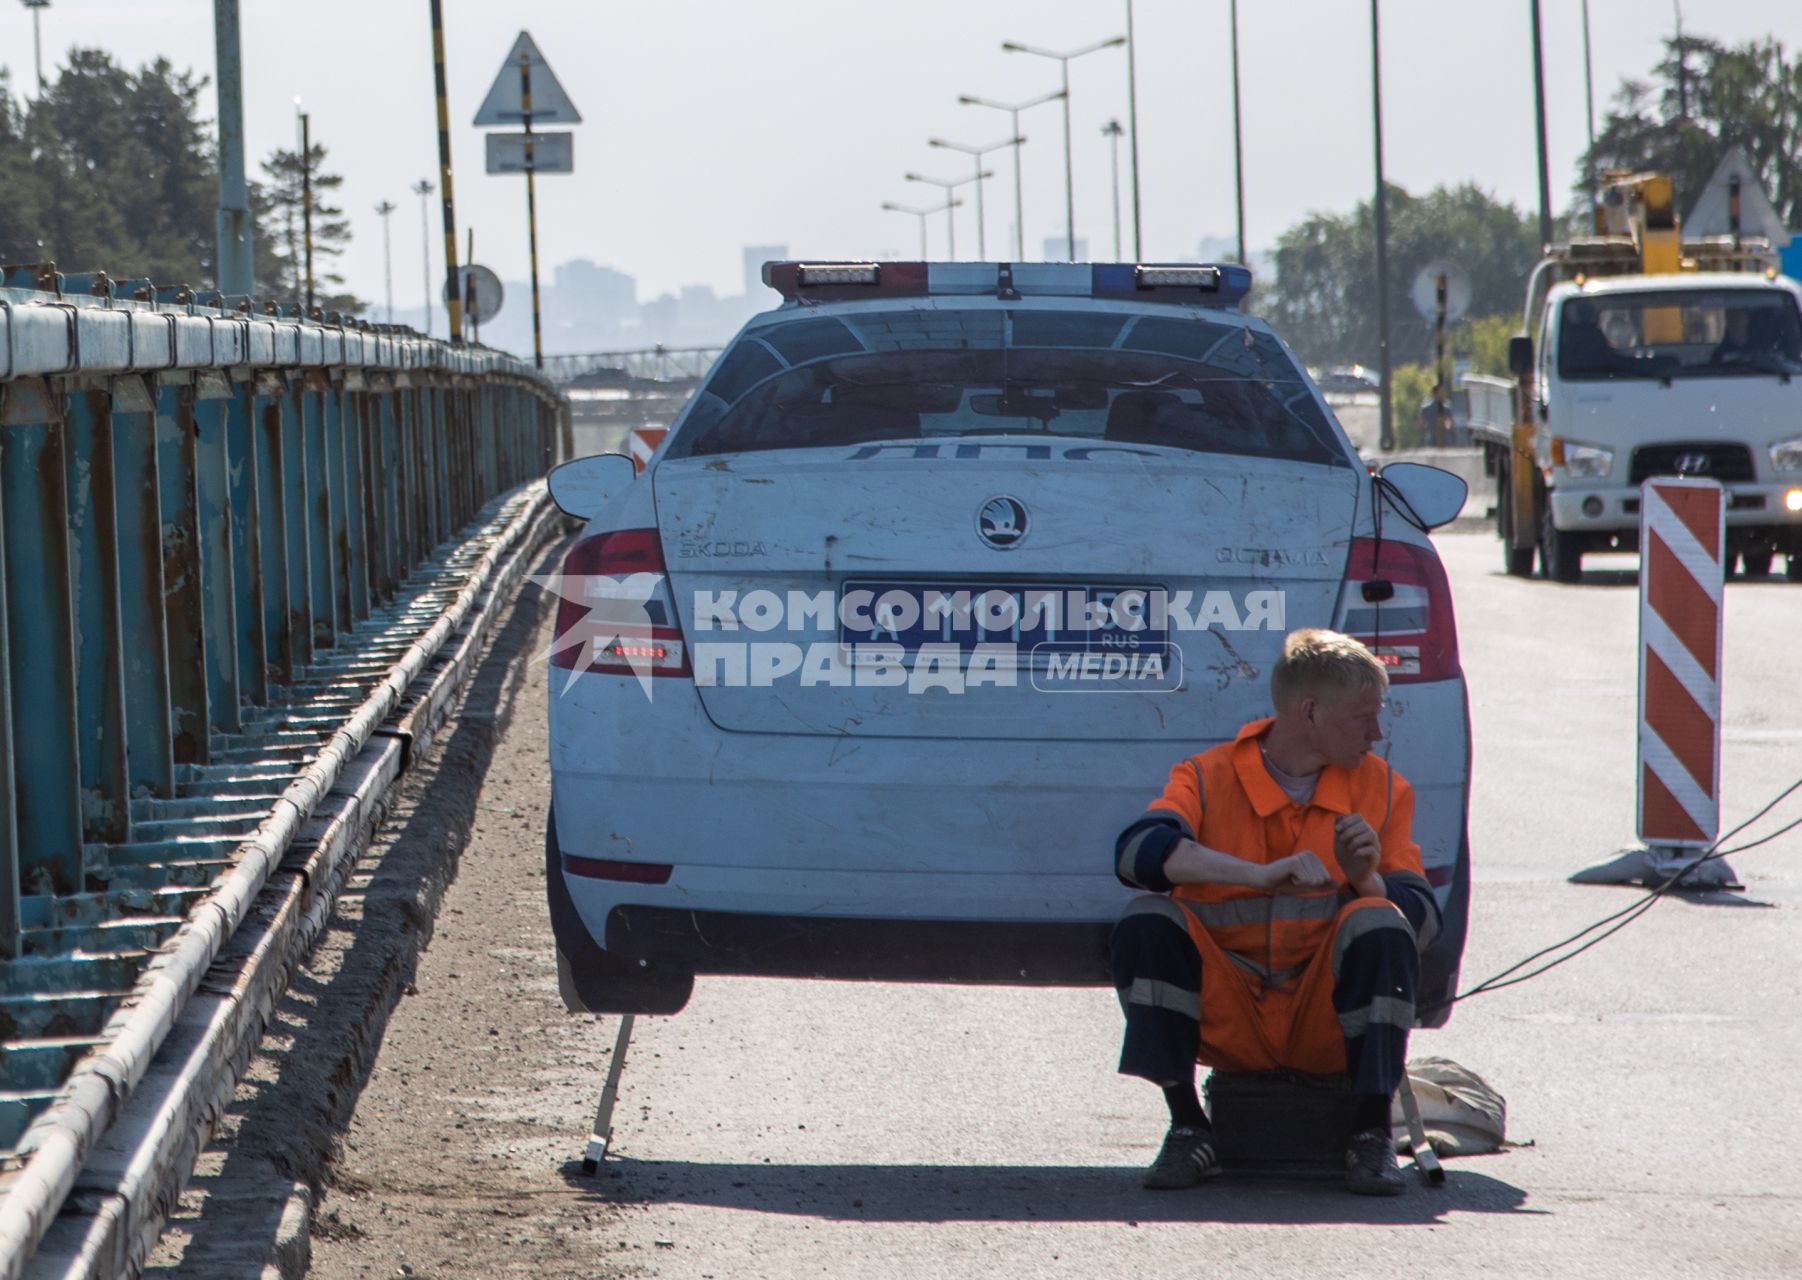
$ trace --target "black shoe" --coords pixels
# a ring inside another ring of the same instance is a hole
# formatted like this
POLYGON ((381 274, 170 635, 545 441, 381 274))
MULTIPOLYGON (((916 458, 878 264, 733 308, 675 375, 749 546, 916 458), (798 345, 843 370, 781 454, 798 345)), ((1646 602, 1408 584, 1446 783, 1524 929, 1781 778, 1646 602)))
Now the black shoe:
POLYGON ((1346 1153, 1346 1189, 1355 1194, 1374 1196, 1395 1196, 1404 1193, 1405 1181, 1399 1168, 1390 1131, 1385 1128, 1374 1128, 1359 1132, 1350 1139, 1346 1153))
POLYGON ((1142 1184, 1144 1188, 1158 1190, 1187 1188, 1219 1175, 1221 1171, 1212 1140, 1212 1130, 1206 1127, 1173 1125, 1168 1132, 1158 1155, 1147 1171, 1142 1184))

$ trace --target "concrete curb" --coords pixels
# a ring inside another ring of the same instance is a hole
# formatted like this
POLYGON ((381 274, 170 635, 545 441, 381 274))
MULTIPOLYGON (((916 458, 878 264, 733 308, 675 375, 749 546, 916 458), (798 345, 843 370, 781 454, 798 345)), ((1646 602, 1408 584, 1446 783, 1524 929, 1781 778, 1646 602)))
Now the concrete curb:
MULTIPOLYGON (((411 755, 416 760, 428 750, 458 702, 485 651, 496 620, 518 604, 512 594, 527 565, 547 541, 546 526, 555 527, 554 515, 525 539, 477 613, 477 624, 466 634, 440 676, 407 719, 412 737, 411 755), (509 597, 505 609, 494 609, 496 594, 504 589, 509 597)), ((309 1269, 315 1195, 311 1185, 323 1177, 323 1162, 320 1167, 305 1169, 303 1180, 293 1181, 268 1250, 260 1280, 301 1280, 309 1269)), ((359 1043, 362 1070, 366 1072, 380 1041, 380 1026, 390 1002, 384 997, 373 1001, 360 1020, 370 1033, 359 1043)), ((420 909, 434 917, 449 878, 433 882, 420 909)), ((429 932, 411 933, 414 957, 429 938, 429 932)))
POLYGON ((270 1257, 261 1274, 260 1280, 294 1280, 305 1275, 311 1263, 311 1222, 314 1197, 309 1186, 303 1182, 295 1182, 281 1214, 278 1227, 270 1249, 270 1257))
MULTIPOLYGON (((514 544, 473 600, 462 622, 399 697, 390 714, 300 830, 235 936, 206 973, 129 1106, 80 1172, 75 1190, 27 1267, 27 1276, 137 1276, 155 1244, 295 974, 321 934, 363 850, 389 813, 395 783, 430 744, 470 676, 514 589, 558 524, 555 511, 541 498, 514 544), (113 1190, 126 1177, 147 1194, 136 1206, 113 1190)), ((283 1275, 304 1275, 309 1257, 311 1194, 307 1184, 271 1166, 266 1179, 254 1175, 219 1196, 244 1202, 241 1211, 265 1223, 276 1220, 274 1241, 255 1263, 241 1247, 221 1273, 246 1274, 275 1265, 283 1275)))
MULTIPOLYGON (((205 1190, 203 1204, 177 1262, 152 1257, 143 1275, 153 1277, 199 1274, 257 1274, 268 1280, 304 1277, 310 1265, 316 1203, 336 1141, 384 1035, 388 1016, 407 990, 419 952, 429 943, 438 907, 455 876, 462 845, 454 840, 420 852, 417 880, 398 901, 384 897, 379 904, 393 927, 381 932, 368 952, 375 978, 350 1001, 334 991, 337 1036, 324 1045, 318 1105, 302 1116, 279 1150, 238 1151, 236 1139, 200 1153, 211 1164, 224 1157, 217 1184, 205 1190)), ((465 736, 492 742, 494 719, 461 702, 488 654, 491 637, 514 618, 520 602, 514 588, 556 534, 556 514, 549 511, 498 575, 465 628, 447 648, 429 686, 421 679, 409 693, 409 710, 390 726, 389 746, 413 765, 427 765, 436 786, 448 784, 474 795, 479 777, 465 775, 454 759, 465 736), (437 752, 431 749, 453 717, 457 730, 437 752)), ((400 850, 391 847, 371 862, 362 857, 392 813, 386 804, 380 819, 362 830, 355 858, 343 859, 343 873, 294 958, 295 969, 312 958, 352 873, 379 876, 400 850)), ((384 798, 399 798, 400 787, 393 787, 384 798)))

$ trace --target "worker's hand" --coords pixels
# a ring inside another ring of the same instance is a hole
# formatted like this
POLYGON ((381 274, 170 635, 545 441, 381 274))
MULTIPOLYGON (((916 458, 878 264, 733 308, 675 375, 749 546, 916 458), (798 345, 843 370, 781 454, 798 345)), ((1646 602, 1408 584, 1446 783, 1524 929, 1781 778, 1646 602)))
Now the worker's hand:
POLYGON ((1334 855, 1348 883, 1355 885, 1364 880, 1376 870, 1381 854, 1380 839, 1361 814, 1353 813, 1339 818, 1335 825, 1334 855))
POLYGON ((1292 894, 1316 891, 1332 886, 1333 879, 1318 857, 1311 851, 1303 850, 1265 865, 1262 869, 1263 874, 1261 887, 1265 892, 1275 894, 1292 894))

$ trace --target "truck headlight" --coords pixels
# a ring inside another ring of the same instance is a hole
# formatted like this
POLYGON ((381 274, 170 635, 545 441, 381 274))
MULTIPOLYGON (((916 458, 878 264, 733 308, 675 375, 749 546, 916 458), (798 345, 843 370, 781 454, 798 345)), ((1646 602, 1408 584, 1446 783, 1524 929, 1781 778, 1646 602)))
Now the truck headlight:
POLYGON ((1769 454, 1774 469, 1778 471, 1802 471, 1802 436, 1770 445, 1769 454))
POLYGON ((1613 451, 1558 438, 1553 440, 1553 463, 1564 467, 1571 476, 1595 478, 1608 476, 1612 468, 1613 451))

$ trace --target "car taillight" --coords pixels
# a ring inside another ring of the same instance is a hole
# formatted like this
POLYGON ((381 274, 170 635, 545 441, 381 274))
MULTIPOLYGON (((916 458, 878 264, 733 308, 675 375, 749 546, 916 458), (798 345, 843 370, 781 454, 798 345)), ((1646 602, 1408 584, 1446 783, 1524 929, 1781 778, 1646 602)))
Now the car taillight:
POLYGON ((1456 630, 1448 582, 1440 561, 1430 547, 1384 540, 1361 538, 1352 540, 1337 628, 1366 644, 1383 662, 1393 683, 1453 678, 1460 672, 1456 630))
POLYGON ((562 588, 552 647, 551 664, 579 672, 619 675, 688 676, 691 668, 669 585, 656 529, 628 529, 595 535, 581 540, 567 553, 561 570, 562 588))

